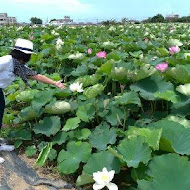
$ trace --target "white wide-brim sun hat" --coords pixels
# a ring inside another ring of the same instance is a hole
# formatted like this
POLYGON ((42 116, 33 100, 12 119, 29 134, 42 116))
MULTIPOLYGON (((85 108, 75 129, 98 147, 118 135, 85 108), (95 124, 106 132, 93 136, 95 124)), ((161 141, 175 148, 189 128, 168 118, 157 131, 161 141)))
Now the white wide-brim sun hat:
POLYGON ((18 38, 15 43, 15 45, 12 49, 18 50, 27 54, 35 54, 33 51, 33 43, 29 40, 18 38))

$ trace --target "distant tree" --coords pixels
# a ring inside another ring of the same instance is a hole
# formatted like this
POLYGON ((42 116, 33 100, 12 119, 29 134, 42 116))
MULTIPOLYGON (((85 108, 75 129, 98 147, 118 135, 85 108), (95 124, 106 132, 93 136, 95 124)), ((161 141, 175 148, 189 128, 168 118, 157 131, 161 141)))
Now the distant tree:
POLYGON ((56 21, 58 19, 51 19, 50 22, 51 24, 52 21, 56 21))
POLYGON ((157 23, 161 23, 165 22, 165 18, 160 14, 157 14, 157 15, 151 18, 150 21, 150 22, 157 23))
POLYGON ((128 21, 128 19, 124 17, 125 18, 122 18, 121 22, 122 24, 126 24, 128 21))
POLYGON ((36 17, 32 17, 30 20, 32 24, 42 24, 42 20, 41 19, 36 17))
POLYGON ((142 20, 142 23, 150 23, 151 21, 151 17, 147 18, 149 19, 142 20))
POLYGON ((102 23, 100 24, 107 25, 115 25, 119 23, 115 20, 113 19, 109 20, 100 22, 102 23))
POLYGON ((190 20, 190 16, 184 16, 182 17, 177 19, 177 22, 188 22, 189 24, 190 20))

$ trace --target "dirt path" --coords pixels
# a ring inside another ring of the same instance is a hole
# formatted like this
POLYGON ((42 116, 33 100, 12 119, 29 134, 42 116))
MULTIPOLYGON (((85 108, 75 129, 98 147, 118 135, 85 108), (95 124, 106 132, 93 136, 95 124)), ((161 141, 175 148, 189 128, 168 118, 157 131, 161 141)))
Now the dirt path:
POLYGON ((41 176, 27 163, 13 151, 14 152, 0 152, 0 157, 4 157, 5 161, 4 163, 0 164, 0 190, 65 190, 70 189, 74 190, 75 189, 70 187, 72 186, 66 182, 62 181, 63 180, 56 181, 46 178, 45 179, 43 174, 43 176, 41 176), (34 184, 39 184, 35 187, 34 184))

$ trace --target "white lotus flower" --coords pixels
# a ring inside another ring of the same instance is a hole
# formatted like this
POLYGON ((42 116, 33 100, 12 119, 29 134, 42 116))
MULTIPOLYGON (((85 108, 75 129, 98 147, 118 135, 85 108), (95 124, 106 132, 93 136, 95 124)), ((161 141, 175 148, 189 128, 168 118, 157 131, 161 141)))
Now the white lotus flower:
POLYGON ((117 29, 113 26, 112 26, 107 30, 111 31, 115 31, 117 29))
POLYGON ((17 28, 17 31, 19 31, 23 30, 23 27, 21 26, 17 28))
POLYGON ((107 41, 108 42, 103 42, 103 46, 113 46, 115 44, 113 42, 107 41))
POLYGON ((112 170, 108 172, 106 168, 104 167, 100 173, 100 171, 93 173, 93 178, 95 182, 94 186, 93 184, 93 189, 95 190, 99 190, 105 188, 103 187, 107 187, 110 190, 118 190, 118 186, 116 184, 112 183, 111 182, 112 178, 113 179, 115 172, 116 171, 112 170))
POLYGON ((59 50, 63 47, 61 46, 64 45, 64 41, 61 39, 59 37, 56 41, 56 49, 59 50))
POLYGON ((81 53, 75 53, 77 54, 72 54, 67 57, 70 59, 79 59, 83 58, 83 54, 81 53))
POLYGON ((60 34, 58 33, 54 30, 52 30, 51 34, 55 36, 58 36, 60 34))
POLYGON ((71 84, 69 87, 72 92, 83 92, 83 91, 82 87, 83 83, 79 84, 79 82, 78 82, 71 84))

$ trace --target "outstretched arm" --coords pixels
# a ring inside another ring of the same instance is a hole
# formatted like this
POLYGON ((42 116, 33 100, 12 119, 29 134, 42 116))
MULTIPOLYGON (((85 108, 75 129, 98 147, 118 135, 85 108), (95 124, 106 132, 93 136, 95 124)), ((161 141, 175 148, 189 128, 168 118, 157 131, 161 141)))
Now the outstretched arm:
POLYGON ((52 84, 62 89, 65 89, 65 84, 61 83, 61 81, 55 81, 43 75, 38 74, 33 76, 28 76, 28 78, 39 81, 40 82, 47 83, 48 84, 52 84))

